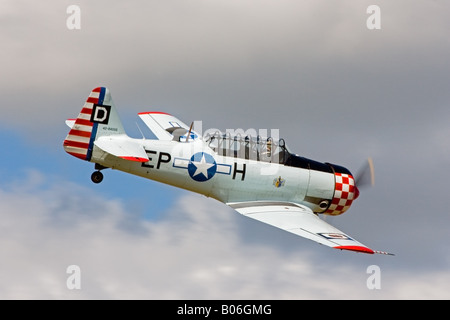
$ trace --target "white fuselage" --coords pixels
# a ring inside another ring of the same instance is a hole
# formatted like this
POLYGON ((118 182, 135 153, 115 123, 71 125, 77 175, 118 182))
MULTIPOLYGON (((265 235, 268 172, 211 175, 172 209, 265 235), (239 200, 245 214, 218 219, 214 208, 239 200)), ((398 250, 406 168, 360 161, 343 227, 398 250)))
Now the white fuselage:
POLYGON ((326 208, 319 206, 320 201, 331 201, 334 193, 335 176, 331 173, 289 166, 277 163, 273 163, 220 155, 200 140, 185 142, 137 139, 131 139, 143 146, 149 158, 148 162, 142 163, 126 160, 112 156, 98 148, 94 147, 91 161, 110 168, 119 170, 205 195, 216 199, 224 203, 261 200, 303 203, 309 207, 315 212, 323 212, 326 208))

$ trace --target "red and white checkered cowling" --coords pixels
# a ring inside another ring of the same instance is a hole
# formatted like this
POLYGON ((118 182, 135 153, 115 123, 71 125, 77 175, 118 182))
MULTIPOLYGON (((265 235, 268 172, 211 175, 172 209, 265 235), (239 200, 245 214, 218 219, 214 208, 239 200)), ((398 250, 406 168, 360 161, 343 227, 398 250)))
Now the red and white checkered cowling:
POLYGON ((323 213, 329 215, 339 215, 343 213, 348 210, 352 203, 359 195, 359 191, 355 184, 355 180, 351 174, 345 173, 341 173, 335 172, 335 189, 333 198, 331 203, 328 209, 323 213))

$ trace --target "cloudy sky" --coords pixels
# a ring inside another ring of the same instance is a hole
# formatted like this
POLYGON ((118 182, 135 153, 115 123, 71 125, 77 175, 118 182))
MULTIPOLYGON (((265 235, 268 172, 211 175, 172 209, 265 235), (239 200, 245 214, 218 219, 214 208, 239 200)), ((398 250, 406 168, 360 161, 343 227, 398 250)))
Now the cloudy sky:
POLYGON ((4 0, 0 2, 0 112, 1 153, 0 180, 0 299, 450 299, 450 251, 447 240, 450 221, 448 203, 450 151, 450 75, 449 1, 387 1, 205 0, 135 1, 51 1, 39 2, 4 0), (373 249, 394 252, 396 256, 370 255, 338 251, 245 218, 217 201, 182 190, 115 171, 105 171, 105 181, 94 186, 89 179, 94 165, 72 157, 63 151, 62 144, 68 130, 63 121, 76 116, 92 88, 108 86, 129 135, 139 137, 137 112, 157 110, 172 113, 187 123, 202 119, 204 128, 235 129, 278 129, 293 151, 318 161, 336 163, 356 172, 370 155, 375 163, 376 182, 374 188, 366 189, 346 214, 326 220, 373 249), (77 264, 81 271, 81 289, 68 290, 66 267, 77 264), (367 8, 375 3, 381 10, 381 30, 369 30, 367 8), (67 25, 69 5, 80 7, 80 29, 70 30, 67 25), (371 265, 380 269, 380 288, 368 289, 371 265))

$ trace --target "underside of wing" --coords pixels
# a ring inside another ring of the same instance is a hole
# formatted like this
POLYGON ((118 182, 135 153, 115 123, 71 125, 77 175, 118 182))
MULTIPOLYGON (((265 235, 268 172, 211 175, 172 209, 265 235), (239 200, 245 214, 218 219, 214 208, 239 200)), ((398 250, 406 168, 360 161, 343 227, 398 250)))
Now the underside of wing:
POLYGON ((146 153, 143 147, 138 143, 127 137, 109 136, 104 136, 106 137, 101 137, 94 142, 97 147, 108 153, 112 155, 126 160, 138 162, 145 162, 149 161, 148 155, 146 153))
POLYGON ((226 203, 231 207, 243 215, 276 227, 300 236, 317 242, 336 249, 348 250, 372 254, 376 252, 362 244, 341 231, 322 220, 307 207, 295 203, 253 201, 251 202, 226 203))
POLYGON ((161 112, 143 112, 138 114, 142 120, 159 140, 167 140, 186 141, 187 136, 189 132, 189 140, 196 140, 199 136, 191 128, 181 121, 175 117, 167 113, 161 112))

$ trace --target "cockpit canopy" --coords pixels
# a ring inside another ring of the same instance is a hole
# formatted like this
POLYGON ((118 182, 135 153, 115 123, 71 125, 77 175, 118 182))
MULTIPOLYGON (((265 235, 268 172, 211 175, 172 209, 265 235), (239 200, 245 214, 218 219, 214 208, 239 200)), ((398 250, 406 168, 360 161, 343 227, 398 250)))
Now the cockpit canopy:
POLYGON ((230 134, 224 134, 217 132, 216 134, 210 135, 205 139, 211 149, 220 155, 225 156, 245 159, 259 161, 284 164, 290 156, 290 153, 287 149, 284 139, 280 139, 276 141, 271 137, 267 138, 263 138, 259 136, 255 138, 247 135, 248 136, 243 137, 239 135, 235 136, 231 136, 230 134))
POLYGON ((209 147, 214 150, 217 154, 224 156, 273 163, 277 163, 289 166, 331 173, 335 172, 330 164, 318 162, 292 153, 288 150, 284 138, 277 141, 271 137, 267 138, 263 138, 259 136, 255 138, 248 136, 243 137, 239 135, 233 136, 217 132, 215 134, 206 136, 205 140, 209 147))

